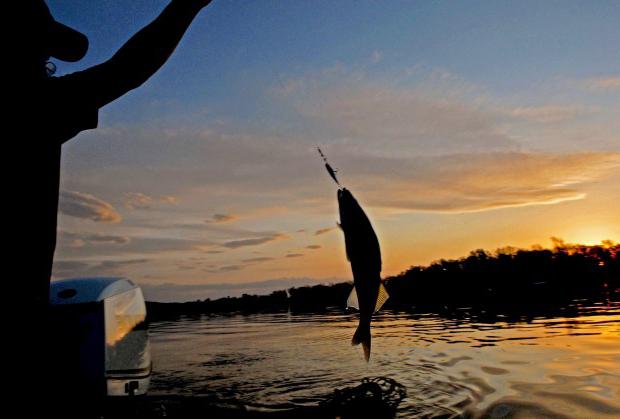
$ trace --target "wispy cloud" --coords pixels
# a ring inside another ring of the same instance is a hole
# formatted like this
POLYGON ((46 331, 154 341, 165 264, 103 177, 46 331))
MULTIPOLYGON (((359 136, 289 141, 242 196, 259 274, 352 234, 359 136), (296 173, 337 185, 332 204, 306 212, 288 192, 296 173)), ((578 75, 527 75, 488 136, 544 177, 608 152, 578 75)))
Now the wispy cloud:
POLYGON ((139 209, 150 209, 153 203, 153 198, 143 193, 139 192, 129 192, 125 194, 125 206, 130 209, 134 210, 139 209))
POLYGON ((444 156, 429 159, 410 160, 388 159, 375 166, 376 175, 368 174, 362 183, 368 205, 404 210, 440 212, 471 212, 519 206, 553 204, 585 197, 583 186, 589 182, 600 179, 620 166, 620 153, 582 153, 566 154, 508 153, 490 153, 486 154, 444 156), (384 172, 378 167, 385 165, 392 167, 391 172, 384 172))
POLYGON ((208 221, 206 222, 219 223, 225 223, 232 222, 238 220, 239 216, 232 214, 214 214, 212 217, 205 221, 208 221))
POLYGON ((237 264, 233 265, 226 265, 219 268, 218 267, 218 271, 222 272, 226 272, 237 271, 242 269, 246 266, 245 265, 237 264))
POLYGON ((586 110, 581 107, 572 105, 549 105, 545 106, 531 106, 515 107, 509 111, 509 115, 531 121, 542 123, 557 123, 572 120, 581 115, 586 113, 586 110))
POLYGON ((204 240, 197 240, 189 238, 163 237, 157 236, 126 236, 127 241, 123 243, 118 242, 123 239, 104 240, 94 243, 92 239, 98 240, 96 235, 80 238, 81 235, 70 235, 61 234, 59 238, 58 249, 58 253, 64 258, 84 258, 121 257, 151 254, 159 254, 181 252, 199 252, 201 246, 208 247, 214 245, 204 240), (78 246, 75 240, 81 240, 85 239, 94 246, 78 246))
POLYGON ((250 246, 255 246, 260 245, 279 240, 284 240, 288 238, 285 234, 279 233, 268 235, 261 237, 245 239, 235 240, 229 241, 222 244, 222 246, 227 248, 234 249, 250 246))
POLYGON ((274 258, 272 257, 256 257, 252 258, 244 259, 242 261, 246 263, 256 263, 274 260, 274 258))
POLYGON ((176 205, 178 202, 177 198, 175 196, 167 195, 163 195, 159 197, 159 201, 162 203, 172 205, 176 205))
POLYGON ((299 82, 300 89, 287 89, 281 97, 293 104, 302 115, 321 124, 339 135, 376 152, 385 151, 387 146, 398 153, 424 152, 470 152, 475 150, 494 151, 516 150, 518 142, 502 129, 498 122, 501 118, 500 110, 469 93, 469 86, 448 76, 436 76, 432 72, 423 83, 403 86, 353 77, 346 72, 335 77, 320 76, 299 82))
POLYGON ((325 228, 317 229, 314 233, 314 235, 321 235, 332 231, 336 229, 336 227, 329 227, 325 228))
POLYGON ((616 90, 620 89, 620 75, 612 75, 608 76, 587 79, 585 83, 587 87, 594 89, 601 90, 616 90))
POLYGON ((124 194, 124 204, 126 208, 133 210, 139 210, 150 209, 157 204, 176 205, 178 202, 176 197, 169 195, 162 195, 158 197, 154 197, 141 192, 128 192, 124 194))
POLYGON ((59 231, 59 241, 69 243, 69 246, 74 247, 80 247, 88 245, 106 245, 110 244, 123 245, 130 242, 130 238, 127 236, 107 234, 101 233, 81 232, 81 233, 65 231, 59 231))
POLYGON ((60 192, 59 211, 63 214, 78 218, 87 219, 97 222, 116 223, 122 220, 121 216, 111 204, 90 194, 74 191, 69 191, 65 190, 60 192))
POLYGON ((76 276, 83 275, 87 271, 91 264, 82 261, 64 260, 55 260, 53 266, 53 276, 57 278, 71 277, 76 276))
POLYGON ((56 278, 79 277, 110 275, 122 274, 124 268, 134 265, 147 263, 150 259, 143 258, 139 259, 126 259, 104 260, 97 262, 92 262, 76 260, 59 260, 54 262, 53 269, 53 276, 56 278))

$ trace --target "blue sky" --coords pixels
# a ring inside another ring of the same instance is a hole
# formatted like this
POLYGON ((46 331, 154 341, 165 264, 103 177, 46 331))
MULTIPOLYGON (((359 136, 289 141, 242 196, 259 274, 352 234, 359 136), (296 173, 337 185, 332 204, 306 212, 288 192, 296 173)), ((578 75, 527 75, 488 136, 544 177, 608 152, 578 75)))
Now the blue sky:
MULTIPOLYGON (((313 148, 319 143, 372 217, 383 245, 386 275, 399 272, 412 264, 463 255, 475 247, 547 245, 551 235, 575 241, 620 240, 620 217, 611 204, 620 198, 620 117, 619 2, 551 1, 415 1, 215 1, 200 14, 167 64, 148 83, 101 110, 99 129, 81 134, 64 147, 59 241, 55 277, 119 274, 135 278, 153 298, 172 300, 224 295, 278 286, 346 279, 350 276, 336 225, 335 192, 313 148)), ((58 0, 48 2, 55 18, 88 34, 91 46, 87 58, 76 64, 57 63, 59 76, 106 60, 134 33, 165 8, 165 1, 113 1, 85 2, 58 0)))
MULTIPOLYGON (((119 118, 154 98, 163 97, 196 106, 212 102, 227 109, 242 106, 247 98, 258 100, 262 89, 301 72, 323 69, 338 63, 361 66, 366 65, 374 52, 379 52, 383 62, 368 73, 388 78, 403 68, 418 66, 443 69, 503 95, 513 95, 558 77, 577 79, 614 74, 620 71, 620 57, 617 46, 620 5, 617 1, 521 1, 477 1, 459 2, 437 1, 392 1, 384 2, 362 1, 255 1, 216 1, 201 13, 172 59, 147 85, 110 109, 112 116, 119 118)), ((168 2, 162 1, 118 1, 82 2, 65 0, 48 2, 57 19, 80 29, 90 37, 91 45, 88 56, 79 64, 60 64, 60 71, 74 71, 105 60, 137 30, 157 15, 168 2)), ((247 114, 257 113, 257 109, 248 107, 247 114)))

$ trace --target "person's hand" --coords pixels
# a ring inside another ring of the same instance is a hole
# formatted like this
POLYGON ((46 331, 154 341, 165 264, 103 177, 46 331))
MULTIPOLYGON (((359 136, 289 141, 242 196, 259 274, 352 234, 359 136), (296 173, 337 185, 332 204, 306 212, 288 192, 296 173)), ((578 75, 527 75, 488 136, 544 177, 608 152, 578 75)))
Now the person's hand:
POLYGON ((174 2, 179 3, 183 3, 187 5, 201 9, 207 6, 213 0, 173 0, 174 2))
POLYGON ((201 7, 201 8, 207 6, 213 0, 189 0, 191 1, 195 1, 193 2, 198 4, 197 5, 201 7))

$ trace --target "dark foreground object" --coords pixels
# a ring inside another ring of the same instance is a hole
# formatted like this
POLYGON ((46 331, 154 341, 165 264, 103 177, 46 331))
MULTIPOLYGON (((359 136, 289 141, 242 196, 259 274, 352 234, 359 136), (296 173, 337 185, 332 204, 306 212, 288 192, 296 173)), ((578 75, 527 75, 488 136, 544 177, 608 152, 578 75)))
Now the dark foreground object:
POLYGON ((249 410, 242 405, 229 404, 223 405, 208 397, 194 396, 147 396, 127 398, 108 399, 90 416, 81 412, 80 417, 93 417, 110 419, 125 418, 233 418, 292 418, 300 419, 311 418, 352 418, 370 417, 374 419, 393 418, 400 403, 406 396, 406 388, 391 378, 378 377, 374 378, 365 378, 360 385, 336 390, 315 407, 303 407, 272 412, 249 410))

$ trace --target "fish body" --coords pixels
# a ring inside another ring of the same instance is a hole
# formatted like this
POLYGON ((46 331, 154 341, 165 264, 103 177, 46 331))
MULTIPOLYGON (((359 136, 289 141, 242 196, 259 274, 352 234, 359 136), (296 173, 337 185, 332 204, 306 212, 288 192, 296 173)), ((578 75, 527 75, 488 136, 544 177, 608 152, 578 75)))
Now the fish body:
POLYGON ((359 323, 352 340, 352 345, 362 344, 366 361, 370 358, 371 340, 370 327, 372 315, 379 309, 388 297, 380 277, 382 263, 379 242, 370 221, 361 207, 349 190, 343 188, 338 190, 338 197, 340 220, 340 226, 344 234, 347 257, 351 265, 354 281, 354 288, 346 304, 359 309, 359 323))

